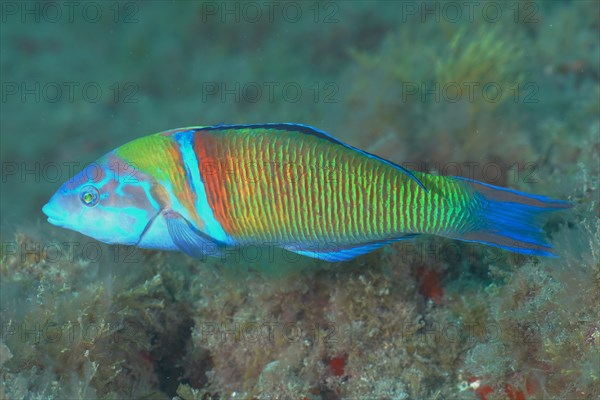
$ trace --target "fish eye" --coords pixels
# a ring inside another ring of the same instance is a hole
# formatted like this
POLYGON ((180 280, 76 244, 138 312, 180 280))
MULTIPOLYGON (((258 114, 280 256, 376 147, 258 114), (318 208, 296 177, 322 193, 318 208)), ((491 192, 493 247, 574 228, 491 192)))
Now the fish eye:
POLYGON ((99 198, 99 193, 97 189, 93 186, 88 185, 83 188, 81 192, 80 198, 84 205, 91 207, 95 206, 98 202, 99 198))

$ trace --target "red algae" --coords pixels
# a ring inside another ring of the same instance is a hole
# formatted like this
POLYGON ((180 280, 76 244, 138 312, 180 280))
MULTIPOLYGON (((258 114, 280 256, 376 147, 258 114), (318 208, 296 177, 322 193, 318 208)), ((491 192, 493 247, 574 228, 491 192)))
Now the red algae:
POLYGON ((510 384, 506 384, 505 387, 505 392, 507 395, 509 400, 526 400, 525 394, 520 390, 516 389, 510 384))
POLYGON ((340 377, 345 375, 345 368, 347 360, 347 355, 343 355, 334 357, 329 360, 329 368, 332 375, 340 377))
POLYGON ((432 300, 436 305, 441 305, 444 294, 443 289, 441 282, 440 274, 437 270, 433 269, 419 268, 417 271, 417 276, 420 282, 419 286, 419 290, 421 294, 427 298, 432 300))

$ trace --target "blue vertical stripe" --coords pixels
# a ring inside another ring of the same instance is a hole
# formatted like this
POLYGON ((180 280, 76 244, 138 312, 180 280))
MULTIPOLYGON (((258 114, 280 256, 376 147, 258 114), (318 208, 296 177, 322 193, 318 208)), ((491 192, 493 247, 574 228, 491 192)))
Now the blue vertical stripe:
POLYGON ((191 191, 196 194, 196 210, 200 218, 204 224, 203 228, 199 229, 219 242, 226 243, 230 243, 231 239, 224 230, 219 221, 215 218, 214 213, 208 202, 204 183, 199 170, 199 164, 197 156, 194 151, 193 141, 194 141, 194 130, 179 132, 175 135, 175 139, 178 144, 191 191))

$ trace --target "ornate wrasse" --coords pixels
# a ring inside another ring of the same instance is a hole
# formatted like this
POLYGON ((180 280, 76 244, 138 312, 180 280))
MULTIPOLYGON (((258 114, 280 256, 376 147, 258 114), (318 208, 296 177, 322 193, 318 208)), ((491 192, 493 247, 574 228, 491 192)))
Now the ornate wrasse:
POLYGON ((193 256, 216 255, 218 249, 227 246, 252 245, 274 245, 305 255, 331 261, 344 261, 396 241, 409 239, 419 234, 430 234, 489 245, 528 255, 553 256, 550 244, 546 242, 541 226, 543 217, 547 212, 569 207, 570 203, 490 185, 465 178, 432 175, 408 170, 396 164, 350 146, 317 129, 304 125, 288 124, 224 125, 176 129, 136 139, 108 153, 63 185, 43 208, 49 222, 112 244, 131 244, 139 247, 182 251, 193 256))

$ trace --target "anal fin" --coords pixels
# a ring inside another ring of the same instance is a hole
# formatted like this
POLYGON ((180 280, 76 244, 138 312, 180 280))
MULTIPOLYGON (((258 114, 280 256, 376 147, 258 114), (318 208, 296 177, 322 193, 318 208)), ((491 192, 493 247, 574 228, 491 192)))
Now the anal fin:
POLYGON ((335 262, 346 261, 368 253, 394 242, 413 239, 418 234, 407 234, 400 237, 392 239, 353 246, 348 246, 341 248, 330 245, 313 248, 303 248, 299 246, 285 246, 284 248, 289 251, 305 256, 329 262, 335 262))

